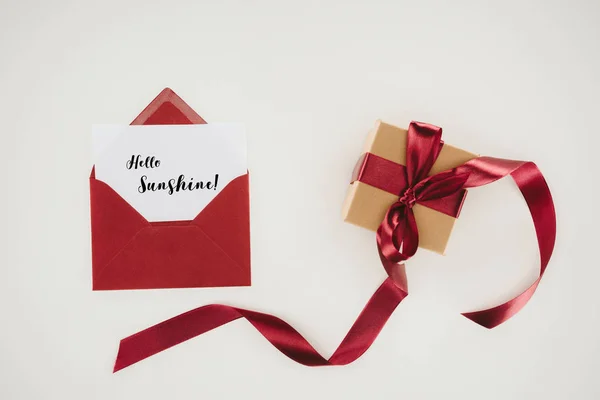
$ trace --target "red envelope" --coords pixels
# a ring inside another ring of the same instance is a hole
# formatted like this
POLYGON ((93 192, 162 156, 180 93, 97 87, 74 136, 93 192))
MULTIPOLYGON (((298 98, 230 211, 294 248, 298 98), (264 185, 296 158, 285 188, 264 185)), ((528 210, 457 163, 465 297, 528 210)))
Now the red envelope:
MULTIPOLYGON (((198 287, 250 286, 250 269, 249 193, 248 174, 235 178, 191 221, 149 222, 108 185, 97 179, 93 168, 90 178, 93 290, 109 290, 198 287)), ((182 124, 201 124, 206 122, 170 89, 165 88, 132 123, 139 125, 182 124)))

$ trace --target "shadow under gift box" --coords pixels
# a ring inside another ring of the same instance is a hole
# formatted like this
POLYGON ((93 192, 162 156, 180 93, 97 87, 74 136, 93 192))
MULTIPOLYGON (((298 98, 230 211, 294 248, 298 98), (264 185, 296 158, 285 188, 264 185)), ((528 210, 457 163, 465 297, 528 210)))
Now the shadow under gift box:
MULTIPOLYGON (((371 230, 376 231, 382 222, 389 207, 400 198, 406 188, 405 168, 406 162, 407 130, 378 121, 369 134, 362 154, 356 166, 343 208, 343 216, 345 221, 371 230), (373 182, 385 182, 383 186, 373 182)), ((463 190, 456 195, 461 196, 458 208, 449 214, 435 209, 436 205, 415 204, 413 210, 419 232, 419 246, 443 255, 467 191, 463 190)), ((478 156, 477 155, 444 143, 441 151, 429 174, 433 175, 458 166, 478 156)))

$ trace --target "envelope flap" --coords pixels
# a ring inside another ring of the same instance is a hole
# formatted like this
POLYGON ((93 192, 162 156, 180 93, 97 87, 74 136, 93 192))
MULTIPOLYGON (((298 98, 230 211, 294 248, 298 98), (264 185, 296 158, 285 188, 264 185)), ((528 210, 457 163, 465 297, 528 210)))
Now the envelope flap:
POLYGON ((250 233, 249 212, 249 192, 248 173, 234 179, 203 209, 193 221, 206 235, 240 266, 250 268, 250 244, 249 237, 250 233))
POLYGON ((198 114, 170 88, 164 88, 161 92, 136 118, 130 125, 158 125, 181 124, 204 124, 207 122, 198 114))

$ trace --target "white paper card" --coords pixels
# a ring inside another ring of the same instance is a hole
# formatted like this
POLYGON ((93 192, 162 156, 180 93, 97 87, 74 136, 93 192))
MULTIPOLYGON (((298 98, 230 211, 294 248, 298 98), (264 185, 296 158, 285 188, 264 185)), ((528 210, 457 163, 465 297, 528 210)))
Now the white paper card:
POLYGON ((235 178, 247 173, 245 129, 240 124, 198 124, 194 125, 141 125, 137 126, 105 125, 94 126, 92 130, 94 159, 96 178, 108 185, 150 222, 192 220, 224 188, 235 178))

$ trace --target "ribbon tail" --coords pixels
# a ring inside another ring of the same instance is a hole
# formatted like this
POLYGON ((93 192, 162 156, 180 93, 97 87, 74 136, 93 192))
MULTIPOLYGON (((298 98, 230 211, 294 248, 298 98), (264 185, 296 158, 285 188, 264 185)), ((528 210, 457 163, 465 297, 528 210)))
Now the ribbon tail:
POLYGON ((528 302, 533 295, 541 279, 541 275, 527 290, 509 301, 489 309, 472 312, 462 313, 462 315, 474 322, 486 328, 491 329, 501 324, 509 319, 521 310, 528 302))
POLYGON ((164 350, 240 318, 241 314, 234 308, 218 305, 206 305, 176 316, 121 340, 113 371, 116 372, 164 350))
POLYGON ((401 263, 393 262, 385 258, 380 249, 379 251, 379 255, 383 266, 389 278, 399 289, 408 294, 408 288, 406 271, 405 264, 401 263))
POLYGON ((556 218, 554 206, 549 188, 541 172, 533 162, 527 162, 499 159, 488 157, 479 157, 457 168, 462 171, 467 170, 470 174, 466 186, 473 187, 486 185, 502 177, 510 174, 520 190, 529 208, 535 228, 540 256, 540 271, 537 279, 531 286, 519 295, 508 301, 493 308, 472 312, 463 313, 464 316, 478 324, 490 329, 496 327, 509 319, 522 309, 534 294, 544 274, 554 248, 556 232, 556 218))
POLYGON ((372 344, 397 306, 407 296, 406 292, 398 288, 394 282, 388 277, 372 296, 339 346, 330 359, 323 358, 301 334, 286 322, 273 315, 217 304, 209 305, 192 310, 160 323, 121 340, 113 372, 116 372, 162 351, 240 318, 246 319, 277 349, 292 360, 306 366, 328 366, 349 364, 359 358, 372 344))

